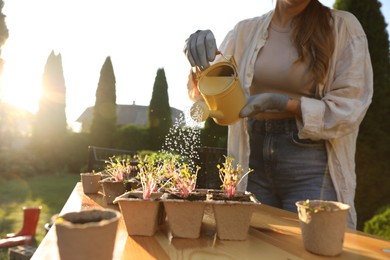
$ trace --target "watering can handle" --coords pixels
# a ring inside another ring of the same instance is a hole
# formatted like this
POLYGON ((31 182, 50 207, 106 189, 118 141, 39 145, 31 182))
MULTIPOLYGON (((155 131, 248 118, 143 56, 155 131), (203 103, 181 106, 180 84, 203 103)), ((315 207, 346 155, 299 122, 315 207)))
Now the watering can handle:
POLYGON ((226 61, 230 61, 225 55, 224 56, 222 52, 218 50, 216 53, 216 55, 221 55, 226 61))
MULTIPOLYGON (((236 62, 233 56, 230 56, 229 58, 222 53, 221 51, 217 50, 216 55, 221 55, 226 61, 227 62, 232 63, 236 68, 237 66, 236 62)), ((196 80, 198 80, 202 71, 197 65, 195 68, 194 74, 196 74, 192 76, 196 76, 196 80)))

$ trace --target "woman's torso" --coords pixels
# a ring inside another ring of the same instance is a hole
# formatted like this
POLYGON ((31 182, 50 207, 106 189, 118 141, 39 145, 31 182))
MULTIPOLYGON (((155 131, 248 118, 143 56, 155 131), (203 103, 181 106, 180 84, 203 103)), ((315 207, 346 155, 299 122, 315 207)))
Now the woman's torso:
MULTIPOLYGON (((289 22, 285 27, 280 27, 272 22, 268 30, 268 37, 266 43, 259 52, 256 59, 254 69, 254 75, 250 91, 250 95, 254 95, 264 93, 280 93, 288 95, 291 99, 299 99, 303 96, 308 97, 315 97, 315 86, 312 74, 308 69, 308 63, 298 62, 298 54, 296 49, 293 45, 291 39, 291 26, 289 22)), ((279 118, 294 117, 294 115, 289 113, 262 113, 255 116, 258 118, 279 118)))

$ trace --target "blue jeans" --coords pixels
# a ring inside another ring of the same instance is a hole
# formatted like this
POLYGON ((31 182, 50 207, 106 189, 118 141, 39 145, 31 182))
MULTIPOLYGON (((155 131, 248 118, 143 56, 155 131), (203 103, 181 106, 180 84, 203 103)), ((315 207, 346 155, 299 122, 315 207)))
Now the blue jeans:
POLYGON ((296 201, 310 199, 337 200, 336 192, 329 174, 327 163, 327 154, 324 140, 316 141, 308 139, 299 139, 295 119, 249 119, 250 151, 249 167, 254 170, 248 176, 248 183, 247 190, 253 193, 261 203, 284 209, 293 212, 297 212, 296 201))

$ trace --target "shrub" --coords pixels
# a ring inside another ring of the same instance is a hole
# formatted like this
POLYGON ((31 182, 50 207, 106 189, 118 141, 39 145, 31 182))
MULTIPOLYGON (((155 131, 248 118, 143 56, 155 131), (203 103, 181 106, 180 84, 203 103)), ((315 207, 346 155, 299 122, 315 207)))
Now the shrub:
POLYGON ((370 220, 366 221, 364 225, 364 232, 378 236, 385 239, 390 240, 390 205, 387 205, 379 210, 377 214, 373 216, 370 220))
POLYGON ((139 126, 128 124, 129 125, 122 126, 116 129, 116 131, 114 134, 114 143, 113 147, 118 149, 122 149, 136 151, 148 149, 149 137, 148 133, 147 128, 143 126, 139 126))
POLYGON ((37 169, 33 166, 37 163, 37 159, 35 155, 30 153, 25 150, 9 149, 0 149, 0 181, 5 180, 17 178, 22 178, 30 176, 33 176, 37 174, 37 169))

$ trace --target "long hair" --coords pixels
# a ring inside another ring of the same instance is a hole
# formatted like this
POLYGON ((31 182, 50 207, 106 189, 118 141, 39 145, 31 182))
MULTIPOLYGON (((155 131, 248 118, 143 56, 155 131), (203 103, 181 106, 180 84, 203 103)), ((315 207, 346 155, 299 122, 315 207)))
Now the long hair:
POLYGON ((335 46, 335 37, 333 33, 332 26, 333 19, 329 8, 323 5, 317 0, 311 0, 307 7, 300 14, 293 18, 292 23, 292 40, 298 52, 298 58, 297 62, 308 62, 309 66, 309 70, 313 73, 315 82, 316 84, 323 83, 329 68, 330 63, 330 59, 333 53, 335 46))

